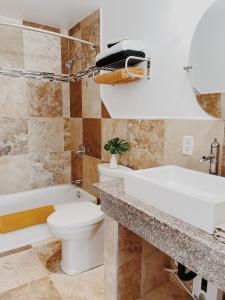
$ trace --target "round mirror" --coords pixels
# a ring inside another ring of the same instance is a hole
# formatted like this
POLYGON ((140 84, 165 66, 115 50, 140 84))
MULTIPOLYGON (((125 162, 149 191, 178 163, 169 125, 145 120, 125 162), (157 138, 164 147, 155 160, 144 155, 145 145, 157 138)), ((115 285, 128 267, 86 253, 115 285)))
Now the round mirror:
POLYGON ((193 38, 190 55, 190 75, 191 83, 196 95, 198 102, 203 109, 205 111, 212 116, 218 118, 225 119, 225 0, 216 0, 203 16, 198 25, 193 38))

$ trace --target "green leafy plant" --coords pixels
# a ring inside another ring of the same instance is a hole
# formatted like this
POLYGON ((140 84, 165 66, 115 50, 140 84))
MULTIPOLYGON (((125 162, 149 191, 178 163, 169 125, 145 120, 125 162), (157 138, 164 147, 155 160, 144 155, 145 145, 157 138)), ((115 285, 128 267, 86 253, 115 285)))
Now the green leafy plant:
POLYGON ((129 151, 130 147, 129 143, 126 140, 120 139, 117 137, 110 140, 105 144, 104 149, 112 154, 118 154, 123 155, 129 151))

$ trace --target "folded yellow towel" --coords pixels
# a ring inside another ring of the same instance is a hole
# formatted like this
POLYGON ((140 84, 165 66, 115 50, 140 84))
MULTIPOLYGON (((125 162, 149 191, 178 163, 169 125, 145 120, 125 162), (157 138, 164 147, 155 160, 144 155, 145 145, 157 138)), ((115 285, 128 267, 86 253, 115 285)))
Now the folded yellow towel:
POLYGON ((23 211, 21 211, 14 213, 0 216, 0 233, 5 233, 9 232, 28 227, 34 225, 45 223, 46 223, 48 216, 54 212, 55 210, 54 206, 51 205, 23 211))
MULTIPOLYGON (((140 78, 135 78, 129 77, 125 69, 119 69, 112 72, 105 73, 97 76, 96 77, 95 79, 98 84, 117 84, 128 83, 134 81, 142 79, 140 78)), ((128 68, 129 73, 136 75, 144 75, 144 70, 140 68, 128 68)))

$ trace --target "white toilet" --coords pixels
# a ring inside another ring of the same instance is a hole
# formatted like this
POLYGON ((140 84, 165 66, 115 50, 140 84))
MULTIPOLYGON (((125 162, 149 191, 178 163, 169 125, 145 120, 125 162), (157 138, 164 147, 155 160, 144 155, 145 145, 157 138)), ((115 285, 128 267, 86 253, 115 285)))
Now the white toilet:
MULTIPOLYGON (((63 271, 67 274, 71 275, 83 272, 104 264, 104 214, 101 210, 101 207, 91 202, 79 202, 60 209, 55 212, 48 217, 47 222, 50 230, 54 236, 62 240, 62 257, 61 266, 63 271)), ((122 166, 118 166, 118 169, 110 169, 108 164, 100 164, 98 167, 100 178, 100 182, 111 180, 116 177, 123 177, 123 174, 131 169, 122 166)))
POLYGON ((104 213, 102 212, 100 207, 91 202, 83 202, 70 205, 55 212, 47 218, 47 222, 50 230, 54 236, 62 240, 62 256, 61 267, 64 272, 70 275, 77 274, 101 265, 104 263, 104 213))

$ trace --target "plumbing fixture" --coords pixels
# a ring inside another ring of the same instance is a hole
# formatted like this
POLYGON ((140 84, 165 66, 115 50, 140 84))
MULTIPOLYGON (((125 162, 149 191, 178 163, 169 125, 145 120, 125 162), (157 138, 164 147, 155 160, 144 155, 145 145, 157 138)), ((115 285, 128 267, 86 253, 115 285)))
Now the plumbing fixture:
POLYGON ((184 66, 183 69, 188 72, 190 72, 193 68, 193 66, 191 65, 187 65, 189 66, 184 66))
POLYGON ((171 275, 175 277, 178 282, 179 282, 182 287, 189 295, 193 300, 198 300, 192 295, 192 291, 190 290, 189 289, 183 282, 179 277, 178 275, 178 271, 177 269, 169 268, 166 267, 164 270, 167 272, 171 273, 171 275))
POLYGON ((197 275, 197 274, 192 271, 190 271, 186 272, 186 267, 180 263, 178 263, 178 272, 177 274, 179 278, 183 281, 190 281, 194 279, 197 275))
POLYGON ((86 152, 85 147, 83 144, 81 144, 79 145, 77 150, 73 151, 73 155, 74 154, 78 155, 79 158, 83 160, 85 156, 86 152))
POLYGON ((81 198, 81 191, 78 190, 76 193, 76 198, 81 198))
POLYGON ((73 59, 68 60, 65 62, 65 66, 69 69, 70 72, 73 66, 76 61, 77 60, 81 60, 82 59, 82 55, 78 55, 73 59))
POLYGON ((83 179, 72 179, 71 184, 74 185, 81 185, 83 181, 83 179))
POLYGON ((200 159, 200 163, 207 162, 205 161, 210 161, 210 164, 209 173, 214 175, 218 175, 218 171, 219 157, 220 145, 217 140, 216 138, 215 138, 211 145, 211 150, 209 155, 208 156, 204 156, 200 159))

